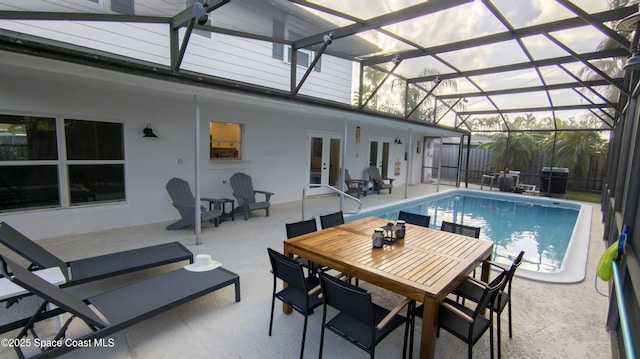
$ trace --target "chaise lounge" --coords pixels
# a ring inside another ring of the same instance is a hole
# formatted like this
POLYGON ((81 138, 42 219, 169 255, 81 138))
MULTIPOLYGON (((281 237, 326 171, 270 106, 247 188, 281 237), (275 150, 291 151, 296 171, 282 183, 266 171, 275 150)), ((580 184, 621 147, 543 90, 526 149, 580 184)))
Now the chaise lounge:
MULTIPOLYGON (((45 300, 32 317, 1 326, 0 333, 22 328, 16 339, 24 338, 30 333, 35 334, 34 323, 66 313, 71 314, 54 338, 47 342, 57 343, 47 348, 30 348, 36 350, 30 358, 53 358, 78 348, 74 343, 96 343, 92 340, 109 340, 107 336, 180 305, 229 285, 235 285, 235 301, 240 302, 239 276, 225 268, 219 267, 209 270, 197 272, 182 268, 83 300, 45 281, 26 269, 6 258, 0 257, 2 274, 13 282, 45 300), (76 338, 67 338, 67 328, 75 318, 82 320, 89 329, 88 334, 81 334, 76 338), (47 309, 50 304, 56 305, 56 309, 47 309)), ((19 357, 25 357, 21 348, 17 345, 15 349, 19 357)))
POLYGON ((67 280, 62 286, 66 287, 145 269, 176 262, 187 260, 191 263, 193 262, 193 254, 179 242, 175 242, 162 244, 109 254, 66 262, 59 258, 6 223, 0 221, 0 242, 7 247, 32 263, 30 269, 40 269, 58 267, 67 280))

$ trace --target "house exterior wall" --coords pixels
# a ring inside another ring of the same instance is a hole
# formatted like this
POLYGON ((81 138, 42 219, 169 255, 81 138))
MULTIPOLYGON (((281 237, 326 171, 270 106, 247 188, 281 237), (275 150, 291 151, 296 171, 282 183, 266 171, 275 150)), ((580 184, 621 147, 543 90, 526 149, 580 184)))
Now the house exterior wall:
MULTIPOLYGON (((300 200, 303 186, 309 182, 307 140, 308 131, 322 131, 340 134, 347 143, 343 164, 354 178, 367 178, 366 169, 369 164, 369 137, 383 138, 390 143, 388 173, 397 188, 405 184, 409 163, 405 159, 405 144, 409 137, 409 129, 370 116, 219 90, 180 84, 23 55, 2 53, 0 59, 0 113, 123 123, 125 156, 125 202, 0 213, 0 220, 9 222, 33 239, 176 220, 178 216, 164 187, 171 177, 185 178, 194 190, 196 166, 199 170, 200 194, 204 197, 233 197, 228 178, 235 172, 244 172, 253 177, 255 188, 275 192, 272 203, 300 200), (242 161, 210 161, 209 156, 209 121, 231 122, 243 125, 242 161), (194 163, 195 95, 200 107, 200 163, 194 163), (142 131, 149 124, 158 138, 142 138, 142 131), (354 140, 357 125, 361 127, 359 144, 354 140), (400 138, 404 144, 394 144, 395 138, 400 138), (400 173, 395 174, 396 163, 400 164, 400 173), (29 226, 36 219, 41 225, 29 226)), ((170 30, 167 24, 72 21, 0 20, 0 29, 31 35, 163 66, 170 66, 170 30)), ((273 57, 273 43, 194 30, 179 70, 200 73, 285 91, 290 89, 291 66, 284 60, 273 57)), ((303 36, 318 32, 317 23, 288 15, 287 11, 270 6, 246 6, 232 2, 211 13, 212 23, 233 29, 234 22, 243 21, 255 27, 257 33, 271 34, 274 18, 285 23, 285 32, 292 31, 303 36)), ((312 71, 298 94, 349 104, 352 96, 352 62, 323 54, 321 58, 321 71, 312 71)), ((51 11, 109 10, 106 3, 54 0, 47 3, 51 11)), ((422 157, 414 152, 410 183, 420 183, 422 157)), ((414 141, 424 138, 428 131, 412 133, 414 141)), ((298 66, 295 78, 299 81, 307 69, 298 66)))
MULTIPOLYGON (((124 130, 126 202, 110 204, 90 204, 69 208, 54 208, 0 213, 0 220, 6 221, 34 239, 115 228, 176 220, 178 216, 165 189, 166 181, 175 176, 185 178, 194 190, 195 176, 194 149, 194 96, 198 95, 200 107, 200 184, 202 197, 233 197, 228 180, 234 172, 244 172, 253 177, 255 188, 275 192, 272 203, 300 200, 303 186, 308 183, 306 143, 308 130, 325 131, 343 134, 347 125, 347 150, 345 154, 345 165, 355 177, 364 177, 368 164, 369 136, 383 137, 391 139, 389 172, 398 187, 404 186, 407 165, 404 159, 404 144, 393 144, 393 138, 408 138, 408 129, 401 126, 391 127, 379 119, 370 121, 365 116, 282 101, 171 83, 76 65, 40 59, 29 67, 22 68, 30 57, 4 53, 0 87, 0 112, 6 114, 49 116, 123 123, 124 130), (234 122, 244 124, 243 155, 242 161, 218 162, 209 160, 208 121, 234 122), (148 123, 159 138, 144 138, 142 132, 148 123), (361 128, 361 142, 355 144, 355 128, 358 124, 361 128), (401 174, 395 177, 393 165, 398 159, 401 163, 401 174), (35 219, 40 225, 30 226, 35 219)), ((419 139, 427 133, 414 133, 419 139)))
MULTIPOLYGON (((286 91, 290 90, 290 65, 282 60, 271 57, 272 49, 272 43, 234 37, 221 34, 213 34, 211 39, 196 35, 192 35, 190 41, 194 46, 189 46, 181 68, 239 81, 286 91)), ((350 103, 352 94, 351 88, 352 70, 352 65, 350 61, 326 55, 321 58, 321 72, 312 71, 300 90, 300 94, 307 95, 343 103, 350 103)), ((296 78, 299 82, 307 69, 298 65, 296 78)))
MULTIPOLYGON (((170 67, 170 28, 168 24, 72 21, 10 20, 0 20, 0 28, 128 57, 170 67)), ((193 30, 180 68, 185 71, 192 71, 219 77, 287 91, 290 90, 291 64, 272 57, 272 43, 197 30, 193 30)), ((321 98, 342 103, 351 103, 352 62, 327 55, 322 55, 321 60, 321 71, 312 71, 300 90, 300 94, 321 98)), ((266 33, 271 34, 272 16, 265 16, 264 11, 277 12, 273 7, 248 7, 231 2, 212 14, 212 21, 228 28, 234 28, 233 23, 240 21, 248 23, 266 33)), ((298 65, 295 78, 299 81, 307 69, 298 65)), ((186 32, 184 27, 180 31, 180 42, 186 32)), ((63 7, 53 10, 65 11, 63 7)), ((312 30, 314 24, 307 24, 312 30)), ((98 6, 93 3, 87 6, 98 6)))

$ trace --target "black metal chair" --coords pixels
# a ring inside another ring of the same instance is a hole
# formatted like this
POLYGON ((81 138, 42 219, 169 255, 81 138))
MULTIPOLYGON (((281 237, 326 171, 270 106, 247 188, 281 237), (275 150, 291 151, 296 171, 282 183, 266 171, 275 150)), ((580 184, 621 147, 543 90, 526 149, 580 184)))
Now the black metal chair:
POLYGON ((409 338, 409 356, 411 357, 413 346, 413 336, 415 301, 408 299, 404 300, 392 310, 388 310, 372 302, 371 293, 366 290, 320 272, 320 281, 322 290, 323 314, 319 353, 319 358, 322 358, 325 328, 331 331, 370 354, 370 358, 374 358, 376 345, 397 328, 404 324, 405 328, 403 351, 403 359, 407 353, 407 342, 409 338), (327 306, 331 306, 340 312, 327 322, 327 306), (398 314, 405 306, 408 308, 406 317, 398 314))
POLYGON ((442 221, 441 226, 441 231, 446 231, 451 233, 455 233, 463 235, 470 237, 479 238, 481 229, 480 227, 476 227, 465 225, 453 223, 452 222, 442 221))
MULTIPOLYGON (((480 227, 476 227, 448 222, 443 220, 441 224, 441 230, 452 233, 460 234, 466 236, 475 238, 479 238, 481 229, 480 227)), ((472 276, 475 277, 476 271, 474 268, 472 276)))
POLYGON ((429 227, 430 220, 430 216, 426 215, 415 214, 413 213, 403 211, 399 211, 398 218, 398 220, 403 220, 407 223, 425 227, 429 227))
MULTIPOLYGON (((288 239, 317 231, 317 223, 315 218, 311 219, 297 222, 285 224, 287 237, 288 239)), ((304 267, 308 269, 308 275, 310 276, 315 274, 321 267, 305 258, 299 257, 295 260, 299 263, 304 267)))
MULTIPOLYGON (((517 269, 523 261, 524 251, 521 251, 509 268, 501 264, 493 262, 487 262, 492 265, 506 272, 505 280, 498 293, 497 298, 494 303, 493 312, 496 312, 497 328, 497 336, 498 358, 501 358, 501 313, 508 305, 509 337, 511 338, 512 334, 511 291, 511 284, 517 269)), ((451 293, 463 298, 478 303, 482 296, 482 290, 477 286, 468 281, 464 281, 451 293)), ((495 285, 500 278, 499 275, 488 284, 491 286, 495 285)))
MULTIPOLYGON (((494 359, 493 340, 493 310, 497 295, 506 280, 506 272, 502 271, 492 282, 492 286, 470 277, 465 280, 472 284, 477 286, 482 293, 474 309, 468 307, 449 298, 445 298, 439 305, 438 322, 438 335, 441 327, 463 341, 468 344, 468 358, 471 359, 473 346, 483 335, 489 328, 490 336, 490 344, 491 358, 494 359), (483 315, 482 310, 489 307, 488 315, 483 315)), ((416 315, 422 317, 423 308, 421 304, 416 310, 416 315)))
POLYGON ((269 330, 269 335, 271 337, 275 303, 276 298, 287 304, 292 308, 304 316, 304 321, 300 354, 300 358, 303 358, 308 318, 312 311, 323 303, 318 297, 320 287, 317 277, 305 277, 300 263, 270 248, 267 248, 272 268, 273 276, 274 280, 273 285, 273 291, 269 330), (287 287, 279 291, 275 291, 278 278, 287 283, 287 287))
POLYGON ((320 216, 320 221, 322 229, 323 229, 346 223, 344 221, 343 213, 342 211, 338 211, 338 212, 320 216))
POLYGON ((290 223, 286 223, 285 226, 286 230, 287 238, 291 238, 299 236, 317 231, 317 223, 315 218, 306 220, 290 223))

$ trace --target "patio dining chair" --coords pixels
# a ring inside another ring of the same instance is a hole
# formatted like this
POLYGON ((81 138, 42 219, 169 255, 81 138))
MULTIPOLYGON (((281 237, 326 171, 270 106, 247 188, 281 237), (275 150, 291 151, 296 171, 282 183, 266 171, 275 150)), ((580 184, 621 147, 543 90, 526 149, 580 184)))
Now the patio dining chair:
MULTIPOLYGON (((508 306, 509 337, 512 337, 511 289, 511 284, 517 269, 523 261, 524 251, 521 251, 508 268, 502 264, 489 261, 491 265, 506 273, 504 281, 497 295, 497 299, 493 303, 493 308, 491 308, 496 315, 497 327, 497 338, 498 358, 501 358, 501 312, 508 306)), ((457 288, 454 289, 452 293, 463 299, 467 299, 477 303, 482 299, 482 288, 471 282, 476 279, 472 279, 463 281, 457 288)), ((500 279, 500 276, 496 276, 489 284, 489 286, 495 286, 500 279)))
POLYGON ((322 358, 325 335, 325 328, 329 330, 368 353, 371 358, 375 358, 375 348, 383 339, 400 326, 405 325, 403 352, 404 359, 409 351, 410 358, 413 348, 413 336, 415 301, 407 298, 391 310, 385 308, 372 302, 371 294, 370 292, 324 273, 319 274, 322 291, 323 313, 321 335, 320 339, 319 358, 322 358), (327 322, 327 309, 330 305, 340 312, 327 322), (406 317, 398 313, 407 306, 407 312, 406 317), (406 347, 409 340, 409 348, 406 347))
POLYGON ((389 189, 389 194, 391 194, 394 179, 390 178, 383 178, 380 174, 378 167, 374 166, 370 166, 367 170, 369 177, 374 183, 374 189, 379 195, 381 190, 385 189, 389 189))
POLYGON ((238 205, 236 212, 243 212, 245 220, 248 220, 249 212, 256 210, 264 209, 267 217, 269 216, 270 198, 275 193, 259 190, 255 190, 252 183, 252 179, 249 175, 239 172, 230 177, 230 183, 232 187, 234 197, 236 198, 238 205), (264 195, 264 201, 256 201, 256 195, 259 194, 264 195))
POLYGON ((401 210, 398 214, 398 220, 403 220, 407 223, 421 226, 429 228, 430 216, 418 214, 407 212, 401 210))
MULTIPOLYGON (((466 236, 475 238, 479 238, 481 229, 480 227, 477 227, 459 224, 446 221, 443 220, 441 223, 441 230, 452 233, 460 234, 466 236)), ((476 272, 475 268, 472 274, 475 278, 476 272)))
POLYGON ((313 276, 309 277, 304 276, 301 264, 294 260, 268 247, 268 253, 272 268, 273 278, 273 289, 271 310, 269 328, 269 336, 272 336, 272 331, 275 303, 276 298, 304 316, 304 320, 300 353, 300 358, 303 358, 308 318, 315 308, 320 306, 321 302, 318 296, 320 288, 318 278, 313 276), (277 280, 279 279, 287 283, 287 287, 277 292, 277 280))
POLYGON ((195 272, 183 268, 172 271, 104 293, 83 299, 50 283, 7 258, 0 257, 0 270, 3 276, 10 279, 10 281, 42 299, 42 303, 31 317, 0 326, 0 334, 21 329, 15 339, 25 339, 30 333, 42 340, 42 343, 54 342, 59 344, 48 347, 14 347, 19 357, 54 358, 80 347, 76 343, 95 343, 94 340, 106 340, 112 334, 185 303, 227 286, 234 285, 236 302, 240 301, 239 275, 221 267, 205 271, 195 272), (65 322, 57 328, 58 332, 52 338, 37 332, 36 324, 44 320, 57 317, 65 322), (75 326, 72 334, 66 332, 71 322, 79 320, 86 324, 86 330, 79 326, 75 326))
MULTIPOLYGON (((441 327, 463 341, 468 345, 468 358, 472 359, 473 346, 489 329, 490 335, 490 355, 492 359, 494 358, 493 330, 493 310, 497 295, 506 280, 506 272, 502 271, 494 280, 491 284, 486 284, 469 277, 466 280, 478 287, 481 293, 480 298, 473 309, 449 298, 445 298, 439 305, 438 320, 438 335, 441 327), (483 313, 484 308, 490 308, 484 315, 483 313)), ((416 316, 422 317, 423 313, 423 307, 421 304, 416 310, 416 316)))
POLYGON ((322 215, 320 217, 321 228, 324 229, 342 224, 344 224, 344 218, 342 210, 337 212, 331 213, 330 214, 322 215))
POLYGON ((477 238, 481 237, 480 236, 481 227, 477 227, 459 224, 446 221, 442 221, 440 230, 463 235, 470 237, 477 238))
MULTIPOLYGON (((317 231, 317 223, 315 218, 312 219, 300 221, 292 223, 287 223, 285 224, 287 239, 293 238, 299 236, 317 231)), ((314 275, 322 267, 305 258, 299 257, 294 259, 308 270, 308 276, 314 275)))

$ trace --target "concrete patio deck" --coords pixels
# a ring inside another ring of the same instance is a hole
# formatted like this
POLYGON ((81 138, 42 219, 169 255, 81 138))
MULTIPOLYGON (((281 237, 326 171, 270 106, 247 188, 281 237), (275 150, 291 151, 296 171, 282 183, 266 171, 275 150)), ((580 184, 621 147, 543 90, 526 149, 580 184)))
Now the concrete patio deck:
MULTIPOLYGON (((82 358, 98 356, 104 358, 292 358, 299 356, 303 318, 298 314, 285 315, 277 302, 272 337, 267 336, 271 301, 272 279, 266 248, 271 247, 282 252, 282 241, 286 238, 284 224, 300 220, 301 202, 272 205, 270 217, 265 217, 263 211, 256 211, 247 222, 239 216, 234 222, 226 221, 217 228, 207 223, 202 226, 202 245, 196 245, 192 229, 167 231, 163 228, 169 223, 159 223, 116 230, 42 240, 38 242, 63 259, 68 260, 178 240, 195 254, 207 253, 241 276, 242 301, 236 304, 232 287, 225 288, 200 298, 113 335, 114 346, 110 348, 82 348, 67 354, 64 358, 82 358)), ((595 266, 605 247, 599 205, 594 205, 586 280, 576 284, 552 284, 532 281, 516 277, 513 284, 513 338, 508 338, 507 314, 503 315, 502 352, 504 358, 611 358, 610 338, 605 326, 608 300, 594 290, 595 266)), ((176 264, 70 288, 71 292, 84 297, 137 281, 180 266, 176 264)), ((328 332, 325 338, 324 358, 366 358, 366 353, 328 332)), ((436 343, 436 358, 466 358, 467 347, 464 343, 443 330, 436 343)), ((305 353, 306 358, 317 357, 322 313, 319 309, 309 320, 305 353)), ((377 347, 377 358, 398 358, 402 351, 402 329, 398 329, 377 347)), ((22 316, 35 310, 36 298, 31 297, 8 309, 0 308, 3 323, 17 316, 22 316)), ((394 194, 373 194, 362 198, 364 208, 404 198, 404 188, 394 188, 394 194)), ((361 282, 363 286, 373 292, 374 302, 391 307, 400 300, 397 295, 361 282)), ((316 207, 325 210, 337 209, 338 198, 324 197, 310 201, 307 218, 316 207)), ((489 358, 488 332, 474 347, 474 357, 489 358)), ((435 185, 409 186, 409 197, 435 192, 435 185)), ((0 348, 0 358, 15 358, 17 354, 10 348, 0 348)), ((419 333, 415 333, 414 357, 419 357, 419 333)), ((607 284, 598 281, 599 290, 606 292, 607 284)), ((28 235, 28 228, 17 228, 28 235)), ((452 188, 441 185, 441 190, 452 188)))

